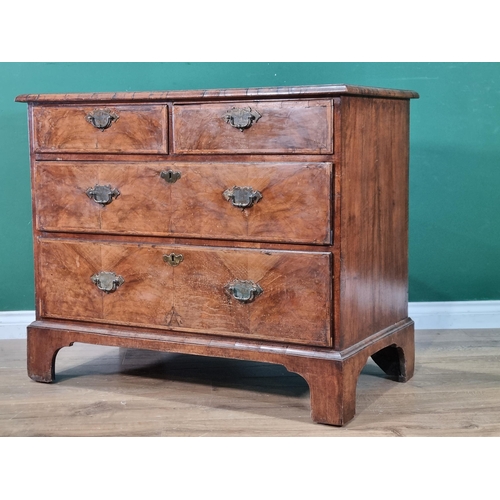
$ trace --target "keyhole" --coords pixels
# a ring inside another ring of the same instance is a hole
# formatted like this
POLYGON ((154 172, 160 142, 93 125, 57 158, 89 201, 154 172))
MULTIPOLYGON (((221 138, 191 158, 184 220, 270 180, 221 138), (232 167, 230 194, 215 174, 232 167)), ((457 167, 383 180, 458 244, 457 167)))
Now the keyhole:
POLYGON ((181 178, 181 173, 177 171, 169 170, 167 171, 163 171, 160 173, 160 177, 166 181, 168 183, 174 183, 181 178))
POLYGON ((167 263, 172 266, 178 266, 183 260, 183 255, 181 254, 176 254, 172 253, 167 255, 163 255, 163 261, 167 263))

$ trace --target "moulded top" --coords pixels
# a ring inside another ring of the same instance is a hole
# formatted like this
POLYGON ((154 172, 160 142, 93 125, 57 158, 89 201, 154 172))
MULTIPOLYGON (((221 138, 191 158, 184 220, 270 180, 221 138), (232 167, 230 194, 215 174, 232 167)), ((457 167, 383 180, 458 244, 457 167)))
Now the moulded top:
POLYGON ((340 84, 325 84, 324 85, 302 86, 264 87, 245 88, 190 90, 123 92, 86 93, 54 94, 25 94, 17 96, 15 100, 17 102, 62 103, 95 102, 124 102, 135 101, 139 102, 166 101, 217 100, 255 98, 312 97, 331 97, 348 95, 387 98, 405 99, 418 98, 418 93, 408 90, 404 90, 368 87, 340 84))

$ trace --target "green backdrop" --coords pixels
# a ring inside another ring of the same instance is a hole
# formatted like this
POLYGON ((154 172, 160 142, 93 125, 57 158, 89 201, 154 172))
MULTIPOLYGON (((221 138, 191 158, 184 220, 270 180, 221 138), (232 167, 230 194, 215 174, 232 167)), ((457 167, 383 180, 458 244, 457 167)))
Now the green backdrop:
POLYGON ((29 166, 26 105, 14 102, 15 96, 24 93, 56 93, 110 91, 132 91, 340 83, 416 90, 421 98, 411 102, 410 209, 410 301, 500 300, 500 63, 0 63, 0 154, 1 168, 0 201, 0 310, 34 310, 29 166))

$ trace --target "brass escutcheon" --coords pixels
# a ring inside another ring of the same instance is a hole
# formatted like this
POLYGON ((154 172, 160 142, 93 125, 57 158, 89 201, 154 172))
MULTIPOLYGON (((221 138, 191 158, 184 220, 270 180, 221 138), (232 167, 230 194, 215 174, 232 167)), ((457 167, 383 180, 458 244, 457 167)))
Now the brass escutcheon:
POLYGON ((169 170, 163 171, 161 171, 160 176, 163 179, 168 183, 174 183, 181 178, 181 173, 177 171, 169 170))
POLYGON ((163 255, 163 258, 164 262, 168 263, 169 265, 174 267, 179 265, 184 259, 183 254, 178 254, 173 253, 169 254, 163 255))

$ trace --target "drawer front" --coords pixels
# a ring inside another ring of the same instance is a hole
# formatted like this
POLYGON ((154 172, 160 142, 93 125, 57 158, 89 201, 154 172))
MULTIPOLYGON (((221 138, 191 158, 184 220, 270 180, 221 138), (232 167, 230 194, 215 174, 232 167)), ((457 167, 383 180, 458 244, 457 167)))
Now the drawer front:
POLYGON ((133 234, 319 244, 331 243, 330 219, 332 163, 226 163, 109 163, 87 162, 37 162, 35 166, 35 196, 37 229, 47 231, 76 232, 97 232, 113 234, 133 234), (100 198, 91 192, 99 189, 107 190, 109 197, 100 198))
POLYGON ((173 151, 180 154, 185 153, 209 154, 214 153, 290 153, 329 154, 333 153, 332 100, 319 100, 299 101, 287 100, 285 101, 251 101, 205 104, 178 104, 173 106, 173 151))
POLYGON ((167 153, 167 113, 166 106, 129 105, 127 106, 34 106, 33 111, 33 144, 35 152, 116 153, 126 152, 135 153, 167 153))
POLYGON ((151 327, 186 332, 194 332, 324 346, 330 345, 331 257, 329 253, 319 253, 179 246, 163 246, 114 243, 97 243, 41 239, 39 257, 40 276, 38 293, 42 317, 101 322, 114 324, 151 327))

